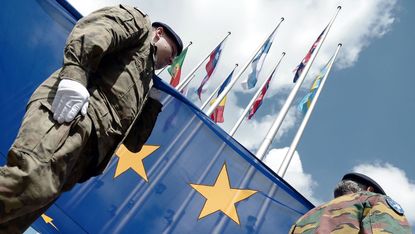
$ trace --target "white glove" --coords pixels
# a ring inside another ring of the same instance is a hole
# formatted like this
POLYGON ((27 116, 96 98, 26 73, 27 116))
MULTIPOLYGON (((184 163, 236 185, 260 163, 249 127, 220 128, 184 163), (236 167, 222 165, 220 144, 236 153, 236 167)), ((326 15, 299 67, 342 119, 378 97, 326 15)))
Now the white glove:
POLYGON ((89 102, 89 93, 87 89, 83 85, 78 82, 72 80, 64 79, 59 83, 56 95, 53 101, 52 106, 53 118, 60 123, 72 121, 79 112, 80 110, 82 115, 86 115, 89 102))

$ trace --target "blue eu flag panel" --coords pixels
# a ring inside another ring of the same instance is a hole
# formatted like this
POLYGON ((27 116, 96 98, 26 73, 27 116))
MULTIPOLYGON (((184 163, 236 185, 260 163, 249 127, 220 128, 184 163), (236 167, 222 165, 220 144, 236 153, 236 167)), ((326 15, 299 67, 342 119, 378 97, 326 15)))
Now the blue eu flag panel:
MULTIPOLYGON (((159 98, 163 107, 150 137, 139 153, 130 152, 125 146, 121 145, 102 175, 93 178, 62 195, 32 226, 39 233, 224 233, 287 233, 292 223, 314 206, 268 168, 246 149, 217 126, 204 114, 187 99, 167 84, 155 77, 155 87, 160 90, 159 98)), ((0 73, 1 77, 0 94, 0 105, 7 114, 2 114, 0 124, 1 134, 0 149, 2 165, 5 163, 5 156, 17 132, 28 99, 33 91, 47 76, 61 65, 63 48, 66 37, 80 15, 65 1, 45 0, 29 1, 17 0, 3 2, 0 17, 0 42, 2 49, 0 56, 0 73)))

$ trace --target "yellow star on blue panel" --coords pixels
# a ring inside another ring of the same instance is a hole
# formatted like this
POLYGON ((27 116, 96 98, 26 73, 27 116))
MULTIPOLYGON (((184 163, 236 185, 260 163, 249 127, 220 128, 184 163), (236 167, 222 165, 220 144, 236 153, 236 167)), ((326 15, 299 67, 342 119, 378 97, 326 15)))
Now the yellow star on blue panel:
POLYGON ((117 177, 126 171, 131 168, 147 182, 148 182, 148 180, 145 168, 144 169, 143 159, 147 157, 160 147, 161 146, 149 145, 144 145, 140 151, 136 153, 129 151, 122 143, 116 153, 116 154, 119 158, 114 176, 115 179, 117 177))
POLYGON ((238 202, 248 198, 258 191, 253 190, 243 189, 239 189, 231 188, 230 185, 229 178, 225 162, 213 186, 206 185, 190 184, 192 188, 201 194, 206 200, 202 210, 199 216, 199 220, 200 219, 217 211, 221 211, 235 222, 240 225, 238 214, 235 205, 238 202))

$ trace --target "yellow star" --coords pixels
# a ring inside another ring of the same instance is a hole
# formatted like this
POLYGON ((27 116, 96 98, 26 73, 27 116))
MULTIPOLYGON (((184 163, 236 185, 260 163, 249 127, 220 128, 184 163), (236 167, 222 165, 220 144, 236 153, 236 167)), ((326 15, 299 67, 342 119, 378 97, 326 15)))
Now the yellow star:
POLYGON ((148 180, 146 172, 143 163, 143 159, 150 155, 151 154, 161 146, 145 145, 144 145, 140 151, 136 153, 134 153, 130 151, 122 144, 117 151, 116 154, 119 158, 114 177, 115 178, 126 171, 130 168, 132 169, 139 175, 147 182, 148 182, 148 180))
POLYGON ((231 188, 227 171, 225 162, 220 173, 217 178, 215 183, 213 186, 205 185, 189 184, 206 199, 204 206, 199 216, 199 220, 200 219, 215 212, 219 210, 221 211, 238 224, 240 224, 239 219, 235 205, 236 203, 245 199, 251 196, 258 191, 253 190, 241 189, 237 189, 231 188))

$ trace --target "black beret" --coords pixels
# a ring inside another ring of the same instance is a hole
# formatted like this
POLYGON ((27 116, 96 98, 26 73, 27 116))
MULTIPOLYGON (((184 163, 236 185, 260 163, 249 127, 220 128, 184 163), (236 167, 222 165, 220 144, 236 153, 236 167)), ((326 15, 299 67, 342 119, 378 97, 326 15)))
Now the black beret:
POLYGON ((177 56, 178 54, 179 56, 183 49, 183 44, 181 38, 175 33, 173 29, 166 24, 161 22, 153 22, 152 25, 154 28, 161 27, 165 30, 164 31, 169 37, 176 45, 177 49, 177 56))
POLYGON ((369 177, 363 174, 357 173, 353 172, 355 173, 349 173, 344 175, 342 179, 343 180, 350 180, 358 183, 363 185, 370 186, 374 188, 374 192, 377 193, 385 195, 387 194, 385 192, 379 184, 369 177))

